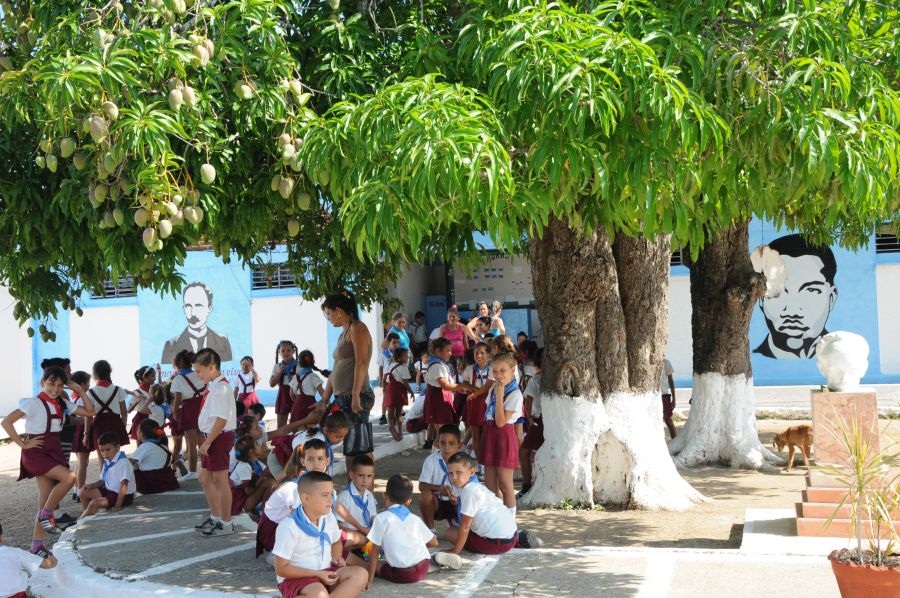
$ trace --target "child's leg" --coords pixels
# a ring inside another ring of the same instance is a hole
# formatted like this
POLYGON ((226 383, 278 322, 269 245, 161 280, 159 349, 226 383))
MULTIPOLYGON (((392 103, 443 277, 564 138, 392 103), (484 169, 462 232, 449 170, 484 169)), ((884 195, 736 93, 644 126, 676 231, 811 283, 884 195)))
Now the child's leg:
POLYGON ((274 480, 270 477, 264 477, 259 480, 256 485, 247 496, 244 503, 243 510, 249 513, 254 511, 259 503, 261 502, 264 496, 271 493, 271 489, 274 484, 274 480))
MULTIPOLYGON (((215 519, 221 519, 222 513, 218 497, 218 491, 214 484, 213 473, 202 467, 199 473, 199 481, 209 508, 211 516, 215 519)), ((229 513, 230 511, 230 502, 229 504, 229 513)))
POLYGON ((429 529, 433 529, 435 526, 435 519, 434 519, 437 507, 437 500, 434 494, 431 490, 420 488, 419 506, 423 521, 429 529))
POLYGON ((227 470, 210 472, 216 492, 222 521, 226 523, 230 523, 232 517, 231 513, 232 497, 230 483, 227 470))
POLYGON ((522 482, 523 488, 532 486, 532 473, 531 450, 520 446, 519 451, 519 461, 522 474, 522 482))
POLYGON ((482 441, 482 434, 483 430, 482 426, 478 425, 474 425, 471 427, 472 433, 473 448, 475 449, 476 456, 480 454, 480 450, 482 441))
MULTIPOLYGON (((37 476, 36 480, 38 488, 38 516, 41 509, 43 509, 56 482, 45 476, 37 476)), ((39 521, 36 514, 34 525, 33 534, 33 540, 43 542, 46 538, 46 533, 39 521)))
POLYGON ((345 545, 345 550, 350 550, 363 547, 369 542, 367 536, 356 530, 346 530, 346 535, 347 539, 345 545))
POLYGON ((514 488, 513 478, 514 470, 506 468, 494 468, 496 472, 499 488, 504 504, 507 508, 512 508, 516 507, 515 489, 514 488))
POLYGON ((514 425, 516 437, 517 437, 518 445, 520 448, 524 440, 524 425, 518 423, 514 425))
POLYGON ((88 469, 90 453, 86 452, 75 453, 77 457, 76 480, 76 488, 80 489, 85 485, 86 481, 87 467, 88 469))
POLYGON ((185 430, 184 435, 186 440, 188 455, 188 468, 190 472, 197 472, 199 430, 185 430))
POLYGON ((322 583, 318 582, 306 586, 296 595, 308 598, 329 598, 330 595, 328 589, 322 583))
POLYGON ((500 496, 499 492, 498 469, 496 466, 485 466, 484 485, 496 495, 500 496))
POLYGON ((90 500, 84 511, 79 518, 90 516, 96 513, 103 508, 109 508, 109 503, 105 496, 100 496, 90 500))
POLYGON ((176 464, 178 460, 182 457, 183 435, 179 435, 177 436, 173 436, 173 444, 172 453, 173 457, 171 466, 173 470, 177 469, 176 464))
POLYGON ((445 539, 452 544, 456 545, 455 544, 458 538, 459 528, 455 526, 449 526, 445 532, 445 539))
POLYGON ((55 483, 47 498, 43 508, 50 511, 56 510, 62 500, 74 486, 76 479, 76 475, 66 467, 58 465, 42 476, 48 478, 55 483))
POLYGON ((83 510, 86 510, 88 506, 93 499, 99 498, 103 496, 99 489, 96 488, 84 489, 79 495, 79 498, 81 502, 83 510))
POLYGON ((340 579, 330 593, 330 598, 355 598, 364 590, 368 580, 368 575, 367 570, 361 567, 350 566, 339 569, 337 573, 340 579))
POLYGON ((289 414, 287 413, 277 413, 277 429, 284 427, 287 423, 288 418, 289 414))

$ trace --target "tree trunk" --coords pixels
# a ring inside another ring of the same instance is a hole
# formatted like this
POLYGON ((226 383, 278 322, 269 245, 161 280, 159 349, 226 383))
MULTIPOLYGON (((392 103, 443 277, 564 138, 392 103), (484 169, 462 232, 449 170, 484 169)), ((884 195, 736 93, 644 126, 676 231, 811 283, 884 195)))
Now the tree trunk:
POLYGON ((557 505, 563 498, 591 506, 595 500, 651 509, 685 509, 703 498, 677 474, 661 433, 661 404, 658 392, 658 381, 666 343, 669 242, 667 237, 649 241, 621 236, 612 244, 603 228, 589 236, 579 236, 562 221, 552 219, 541 238, 530 242, 535 298, 545 340, 541 400, 546 439, 535 460, 535 487, 523 498, 523 505, 557 505))
POLYGON ((706 464, 722 464, 736 468, 758 468, 781 461, 759 443, 756 423, 749 339, 749 327, 755 303, 765 294, 766 284, 764 275, 754 271, 750 259, 748 222, 744 221, 724 230, 700 251, 697 259, 689 264, 691 288, 693 355, 693 392, 689 418, 680 435, 670 443, 669 448, 679 465, 690 467, 706 464))

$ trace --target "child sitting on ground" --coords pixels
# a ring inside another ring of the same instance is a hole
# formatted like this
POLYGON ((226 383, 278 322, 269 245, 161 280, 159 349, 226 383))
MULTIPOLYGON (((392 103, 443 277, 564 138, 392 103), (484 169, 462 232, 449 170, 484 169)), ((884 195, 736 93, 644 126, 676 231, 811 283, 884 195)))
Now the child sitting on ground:
MULTIPOLYGON (((348 556, 348 563, 367 568, 369 575, 366 589, 370 588, 376 575, 394 583, 414 583, 423 580, 428 573, 437 569, 432 563, 432 558, 428 549, 438 546, 438 540, 433 531, 428 529, 421 519, 408 510, 413 490, 412 482, 404 476, 395 474, 388 480, 384 497, 386 510, 376 517, 368 536, 372 546, 367 563, 355 555, 348 556), (379 564, 378 557, 383 550, 386 562, 379 564)), ((462 560, 457 554, 438 552, 433 557, 434 565, 457 569, 461 568, 462 560)))
POLYGON ((293 598, 298 595, 315 596, 356 597, 365 589, 367 578, 366 571, 360 567, 348 566, 343 558, 339 527, 331 509, 332 494, 334 490, 332 477, 320 472, 308 472, 299 479, 297 486, 301 504, 278 525, 273 553, 275 557, 275 569, 278 585, 283 598, 293 598))
POLYGON ((57 560, 52 554, 42 557, 14 547, 5 546, 2 525, 0 523, 0 596, 8 596, 12 598, 25 598, 28 585, 28 578, 35 573, 38 568, 47 569, 57 567, 57 560))
POLYGON ((460 523, 458 527, 449 527, 446 532, 446 539, 454 545, 448 551, 457 554, 463 549, 480 554, 503 554, 517 546, 523 548, 538 548, 544 544, 533 532, 517 529, 514 515, 495 494, 478 481, 475 471, 476 461, 465 452, 459 452, 450 458, 448 463, 450 482, 460 490, 457 507, 460 523))
POLYGON ((100 508, 105 508, 112 512, 118 512, 123 507, 132 504, 136 487, 133 467, 130 461, 120 449, 119 439, 120 435, 114 431, 102 433, 98 440, 98 450, 104 460, 100 480, 84 486, 79 496, 84 510, 79 519, 95 514, 100 508))
POLYGON ((447 424, 439 428, 437 442, 439 450, 431 453, 424 461, 419 480, 419 508, 426 526, 433 532, 435 531, 435 520, 444 520, 452 525, 456 524, 456 497, 453 493, 450 484, 447 460, 460 450, 460 432, 459 427, 453 424, 447 424))
POLYGON ((345 490, 338 495, 338 504, 343 506, 362 527, 361 529, 350 523, 339 515, 337 517, 341 528, 348 531, 358 531, 364 534, 368 533, 377 512, 375 497, 369 489, 373 487, 375 472, 375 464, 368 455, 360 455, 353 460, 348 477, 350 481, 345 490))
POLYGON ((136 491, 142 494, 156 494, 179 488, 179 483, 171 466, 172 460, 172 455, 167 446, 167 438, 162 428, 154 419, 148 418, 140 422, 137 438, 139 445, 130 459, 133 467, 136 486, 136 491))

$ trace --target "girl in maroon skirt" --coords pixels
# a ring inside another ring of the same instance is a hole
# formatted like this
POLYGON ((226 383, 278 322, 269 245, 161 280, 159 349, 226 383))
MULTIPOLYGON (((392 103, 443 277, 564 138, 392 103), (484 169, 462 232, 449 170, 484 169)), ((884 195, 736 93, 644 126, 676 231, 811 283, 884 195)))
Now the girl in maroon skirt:
POLYGON ((292 406, 292 401, 290 393, 290 383, 293 378, 298 366, 297 347, 291 340, 281 340, 276 348, 276 362, 269 380, 270 386, 278 388, 275 410, 277 418, 277 428, 282 428, 288 421, 292 406))
POLYGON ((262 379, 256 371, 254 367, 254 362, 252 356, 245 356, 240 360, 241 370, 235 377, 235 399, 243 403, 248 410, 252 405, 260 403, 256 391, 256 385, 262 379))
POLYGON ((150 394, 150 390, 156 379, 156 372, 149 366, 143 366, 135 372, 134 376, 139 385, 131 394, 132 396, 131 404, 128 409, 128 413, 135 412, 135 414, 132 418, 129 434, 130 438, 134 440, 138 440, 138 430, 141 423, 149 416, 152 399, 150 394))
POLYGON ((19 479, 37 478, 39 509, 35 522, 31 552, 45 557, 50 554, 45 547, 46 531, 58 533, 52 513, 75 483, 75 474, 70 471, 64 459, 60 442, 60 432, 62 428, 65 409, 77 416, 93 416, 93 404, 84 400, 85 390, 72 380, 68 386, 83 399, 85 406, 79 406, 63 398, 63 390, 68 378, 64 370, 56 365, 45 369, 41 382, 42 392, 36 397, 21 400, 18 407, 6 416, 0 424, 11 440, 22 449, 19 479), (14 426, 16 421, 25 418, 25 437, 20 436, 14 426))
POLYGON ((482 450, 479 460, 485 467, 485 486, 494 493, 501 492, 505 506, 514 510, 516 506, 515 490, 513 484, 513 473, 518 467, 518 444, 514 424, 517 418, 521 415, 523 406, 523 397, 515 377, 516 361, 512 353, 499 353, 492 358, 491 367, 495 382, 488 394, 482 443, 482 450))
MULTIPOLYGON (((73 437, 72 452, 77 456, 75 493, 79 493, 86 482, 86 478, 91 452, 95 449, 92 439, 91 427, 92 417, 79 417, 73 437)), ((81 387, 86 388, 90 387, 90 374, 83 371, 76 371, 70 377, 81 387)), ((74 402, 77 406, 82 406, 86 403, 78 396, 74 402)), ((89 404, 93 405, 93 401, 88 400, 89 404)))
POLYGON ((290 384, 292 403, 289 421, 291 423, 302 420, 308 417, 316 407, 316 394, 324 395, 323 379, 315 373, 322 371, 316 367, 313 352, 304 349, 298 356, 298 369, 290 384))
MULTIPOLYGON (((91 427, 92 442, 95 447, 100 436, 108 431, 118 435, 120 447, 130 445, 130 439, 126 430, 127 410, 125 401, 127 394, 125 390, 111 383, 111 365, 105 360, 100 360, 94 363, 92 373, 96 383, 94 387, 88 390, 88 395, 92 400, 95 412, 91 427)), ((98 459, 101 463, 103 459, 98 454, 98 459)))
POLYGON ((191 365, 195 355, 187 350, 182 350, 176 355, 174 363, 178 371, 172 382, 170 389, 173 396, 172 413, 172 419, 177 423, 178 429, 184 437, 188 455, 188 471, 179 481, 185 481, 198 478, 198 448, 201 441, 198 420, 203 394, 206 389, 206 385, 194 371, 191 365))
POLYGON ((440 426, 454 422, 454 392, 469 391, 475 388, 466 382, 458 383, 453 383, 447 362, 452 357, 450 340, 441 337, 434 340, 431 345, 431 353, 432 357, 425 375, 426 388, 425 409, 425 418, 428 425, 428 437, 424 449, 430 450, 436 435, 437 430, 440 426))
POLYGON ((138 431, 139 445, 130 459, 134 469, 135 484, 137 492, 144 494, 157 494, 180 488, 172 466, 172 454, 167 446, 168 440, 164 431, 154 419, 147 418, 141 424, 138 431))
POLYGON ((393 359, 385 371, 384 386, 384 408, 387 412, 389 428, 393 438, 398 441, 402 439, 402 427, 403 409, 408 403, 408 395, 415 395, 410 383, 411 378, 409 368, 407 364, 409 355, 408 349, 398 348, 393 351, 393 359))
POLYGON ((484 388, 491 379, 490 368, 489 346, 485 342, 480 342, 475 345, 473 352, 474 363, 463 371, 463 380, 469 382, 476 390, 468 395, 462 419, 466 426, 467 438, 463 440, 463 445, 467 444, 468 437, 471 437, 476 455, 480 452, 486 404, 486 393, 489 388, 484 388))

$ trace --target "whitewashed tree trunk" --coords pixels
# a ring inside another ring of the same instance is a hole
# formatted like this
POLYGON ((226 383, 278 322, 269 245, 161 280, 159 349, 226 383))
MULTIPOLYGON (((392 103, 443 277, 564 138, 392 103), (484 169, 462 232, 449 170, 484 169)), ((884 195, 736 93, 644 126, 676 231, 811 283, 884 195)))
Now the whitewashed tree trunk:
POLYGON ((594 457, 594 477, 595 497, 602 503, 626 504, 630 508, 654 510, 685 510, 705 501, 704 497, 687 483, 678 473, 667 448, 660 426, 662 411, 660 395, 653 391, 641 393, 627 392, 614 392, 603 402, 610 426, 600 437, 594 457))
POLYGON ((741 374, 728 376, 717 373, 694 374, 690 417, 681 432, 669 445, 670 453, 677 455, 674 460, 679 466, 690 467, 713 463, 721 464, 735 468, 754 469, 766 468, 783 461, 760 443, 757 430, 756 409, 752 378, 741 374))

